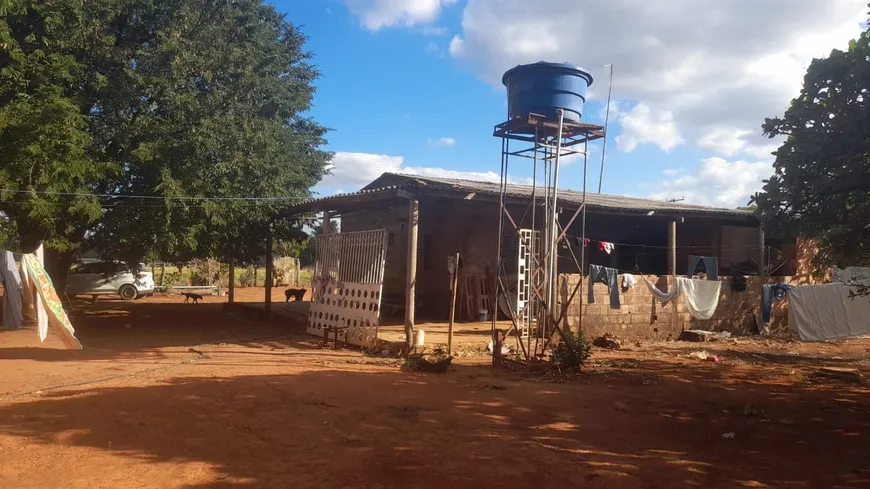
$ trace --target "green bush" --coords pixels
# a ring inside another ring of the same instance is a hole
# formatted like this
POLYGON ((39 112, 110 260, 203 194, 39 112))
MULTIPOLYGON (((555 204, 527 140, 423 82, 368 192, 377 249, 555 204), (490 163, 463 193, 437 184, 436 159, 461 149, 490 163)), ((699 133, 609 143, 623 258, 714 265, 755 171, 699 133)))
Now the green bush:
POLYGON ((251 267, 247 267, 240 272, 238 279, 238 283, 240 287, 252 287, 254 284, 254 269, 251 267))
POLYGON ((553 350, 552 355, 552 361, 558 365, 562 370, 575 371, 579 371, 591 355, 591 344, 581 331, 579 335, 577 335, 565 328, 563 338, 553 350))

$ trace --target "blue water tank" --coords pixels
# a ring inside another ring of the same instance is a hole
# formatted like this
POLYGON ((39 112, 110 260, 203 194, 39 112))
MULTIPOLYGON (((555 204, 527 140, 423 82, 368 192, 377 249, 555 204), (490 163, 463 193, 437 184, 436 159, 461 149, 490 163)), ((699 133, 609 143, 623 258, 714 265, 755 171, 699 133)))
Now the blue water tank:
POLYGON ((567 63, 551 63, 542 61, 537 63, 517 66, 507 71, 503 76, 502 82, 507 87, 508 97, 508 109, 510 118, 519 117, 527 117, 530 113, 539 114, 552 119, 558 119, 557 109, 564 109, 564 120, 580 122, 586 99, 586 91, 593 81, 591 74, 567 63))

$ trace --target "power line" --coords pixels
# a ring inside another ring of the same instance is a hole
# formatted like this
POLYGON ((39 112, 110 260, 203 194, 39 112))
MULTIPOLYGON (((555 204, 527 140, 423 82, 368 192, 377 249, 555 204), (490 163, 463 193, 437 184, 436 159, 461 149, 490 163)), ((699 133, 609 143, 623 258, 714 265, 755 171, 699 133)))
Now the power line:
POLYGON ((85 197, 96 197, 129 199, 179 200, 212 201, 297 201, 308 200, 310 197, 210 197, 188 196, 165 196, 143 195, 110 194, 92 193, 56 192, 13 189, 0 189, 0 192, 7 192, 19 194, 51 195, 58 196, 85 197))

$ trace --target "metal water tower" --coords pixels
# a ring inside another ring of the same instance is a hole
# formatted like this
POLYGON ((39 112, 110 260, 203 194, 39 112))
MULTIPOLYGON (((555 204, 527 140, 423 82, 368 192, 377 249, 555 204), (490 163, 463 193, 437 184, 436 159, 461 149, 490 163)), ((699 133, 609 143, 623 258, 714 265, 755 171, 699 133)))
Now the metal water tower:
MULTIPOLYGON (((512 328, 527 359, 536 354, 542 354, 553 335, 561 330, 559 325, 567 310, 567 303, 557 308, 558 253, 567 229, 581 215, 582 239, 585 240, 586 216, 586 177, 588 142, 605 137, 604 127, 581 122, 585 107, 587 88, 594 82, 591 74, 570 64, 541 62, 516 67, 505 73, 502 80, 508 92, 508 120, 495 126, 493 135, 502 139, 500 182, 499 238, 497 249, 497 302, 512 319, 512 328), (582 156, 584 169, 582 206, 563 229, 559 221, 558 191, 560 160, 569 155, 582 156), (515 203, 517 195, 526 195, 528 190, 521 192, 507 182, 509 167, 515 163, 532 166, 531 194, 523 216, 513 216, 505 204, 508 197, 515 203), (517 260, 516 278, 507 276, 504 265, 506 260, 517 260), (518 253, 504 253, 504 242, 517 242, 518 253)), ((572 251, 573 261, 582 277, 585 251, 582 246, 579 261, 572 251)), ((491 326, 496 329, 496 313, 491 326)))

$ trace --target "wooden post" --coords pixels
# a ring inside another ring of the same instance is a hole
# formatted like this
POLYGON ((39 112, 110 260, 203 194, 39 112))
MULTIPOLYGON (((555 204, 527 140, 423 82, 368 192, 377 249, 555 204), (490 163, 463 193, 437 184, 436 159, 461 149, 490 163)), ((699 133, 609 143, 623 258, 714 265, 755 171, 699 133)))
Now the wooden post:
POLYGON ((165 284, 165 272, 166 266, 165 262, 162 262, 161 267, 161 271, 160 286, 162 292, 165 284))
POLYGON ((418 229, 419 221, 419 202, 413 199, 408 201, 408 245, 407 268, 406 290, 405 321, 406 345, 409 351, 413 344, 413 340, 415 316, 415 303, 416 281, 418 229))
POLYGON ((258 268, 255 264, 253 267, 253 287, 256 288, 257 286, 257 282, 258 268))
POLYGON ((273 275, 272 270, 273 266, 272 245, 272 235, 271 222, 267 228, 266 239, 265 274, 265 309, 267 313, 271 313, 271 297, 273 281, 273 275))
MULTIPOLYGON (((676 287, 676 263, 677 255, 676 251, 677 243, 677 223, 676 219, 672 219, 669 223, 668 238, 669 236, 668 251, 668 273, 670 276, 671 287, 676 287)), ((678 300, 674 300, 672 303, 672 328, 675 330, 678 320, 678 300)))
POLYGON ((492 366, 496 367, 500 365, 501 354, 502 348, 502 330, 498 329, 494 329, 492 332, 492 343, 493 347, 492 354, 492 366))
POLYGON ((331 234, 332 232, 331 225, 331 221, 332 213, 327 211, 323 213, 322 234, 331 234))
POLYGON ((229 262, 229 270, 228 293, 228 303, 232 304, 234 303, 235 281, 235 270, 234 259, 230 257, 229 262))
POLYGON ((298 257, 295 257, 294 260, 295 269, 294 278, 294 286, 299 288, 300 284, 300 261, 298 257))
POLYGON ((448 355, 453 355, 453 343, 454 327, 455 313, 456 297, 458 285, 459 266, 460 254, 457 252, 454 259, 453 266, 453 272, 451 284, 451 295, 450 310, 448 332, 448 355))
POLYGON ((765 249, 766 245, 765 240, 765 233, 764 229, 763 224, 760 224, 758 228, 759 249, 758 254, 758 272, 759 276, 765 276, 767 273, 767 268, 765 262, 765 249))

